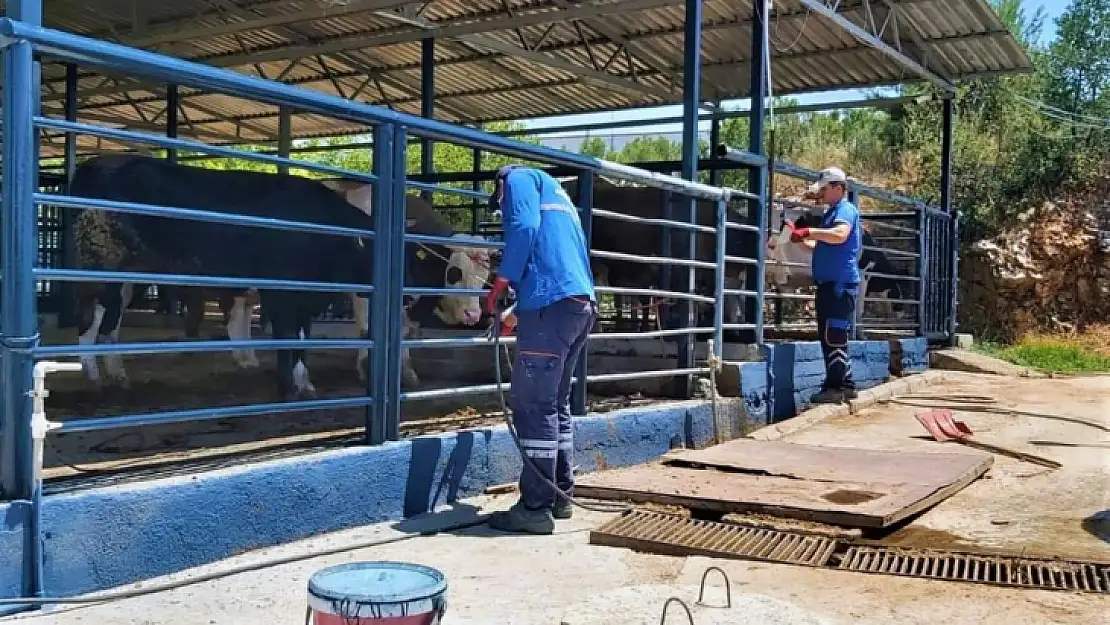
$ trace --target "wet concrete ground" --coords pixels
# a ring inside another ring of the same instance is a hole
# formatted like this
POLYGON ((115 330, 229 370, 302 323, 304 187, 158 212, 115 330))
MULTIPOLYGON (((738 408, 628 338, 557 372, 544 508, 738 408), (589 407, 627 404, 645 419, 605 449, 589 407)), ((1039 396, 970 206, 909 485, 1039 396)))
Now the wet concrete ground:
MULTIPOLYGON (((559 523, 557 535, 546 537, 504 535, 482 527, 307 560, 111 604, 10 619, 36 625, 270 625, 303 623, 308 577, 328 565, 356 560, 397 559, 431 565, 446 573, 450 587, 445 625, 657 623, 667 596, 677 596, 694 605, 696 585, 708 565, 721 566, 731 579, 736 616, 723 619, 721 611, 694 606, 696 624, 724 622, 931 623, 941 624, 1100 623, 1110 611, 1110 598, 1104 595, 1025 590, 847 572, 765 563, 668 557, 588 545, 588 532, 610 516, 577 510, 575 519, 559 523)), ((1054 471, 999 456, 986 476, 926 513, 891 537, 904 544, 940 548, 979 547, 1110 560, 1110 536, 1106 524, 1110 499, 1110 455, 1103 446, 1110 440, 1110 378, 1027 379, 957 373, 952 380, 928 387, 922 393, 991 395, 999 405, 1024 414, 957 413, 983 440, 1054 458, 1065 466, 1054 471), (1031 440, 1073 445, 1031 445, 1031 440)), ((942 444, 919 438, 925 432, 912 416, 918 408, 891 404, 825 422, 785 438, 793 442, 888 449, 939 450, 942 444)), ((264 550, 141 584, 147 586, 284 555, 308 554, 375 536, 417 531, 484 510, 509 506, 513 496, 470 500, 453 511, 399 523, 367 527, 264 550)), ((719 588, 706 599, 717 606, 723 597, 719 588)), ((675 610, 668 622, 687 622, 675 610)))

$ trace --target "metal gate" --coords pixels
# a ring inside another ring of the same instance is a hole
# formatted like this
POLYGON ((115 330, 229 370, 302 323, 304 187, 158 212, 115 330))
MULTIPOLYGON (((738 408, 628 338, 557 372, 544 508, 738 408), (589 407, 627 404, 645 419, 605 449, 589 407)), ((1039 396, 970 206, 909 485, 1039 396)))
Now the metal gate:
POLYGON ((929 207, 921 211, 921 226, 920 230, 923 272, 920 297, 921 301, 921 333, 931 342, 949 342, 956 331, 956 311, 958 280, 958 217, 935 208, 929 207))

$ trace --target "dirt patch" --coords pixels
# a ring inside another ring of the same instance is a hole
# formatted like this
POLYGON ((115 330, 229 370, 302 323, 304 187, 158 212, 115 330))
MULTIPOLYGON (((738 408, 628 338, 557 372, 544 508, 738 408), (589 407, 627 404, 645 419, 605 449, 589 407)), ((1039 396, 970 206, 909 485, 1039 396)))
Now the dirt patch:
POLYGON ((923 526, 909 525, 898 530, 880 539, 883 545, 911 548, 943 550, 949 549, 956 550, 963 548, 968 548, 972 546, 965 537, 948 531, 938 530, 923 526))
POLYGON ((854 505, 874 500, 884 496, 883 494, 870 491, 846 490, 842 489, 823 494, 821 497, 829 502, 845 505, 854 505))

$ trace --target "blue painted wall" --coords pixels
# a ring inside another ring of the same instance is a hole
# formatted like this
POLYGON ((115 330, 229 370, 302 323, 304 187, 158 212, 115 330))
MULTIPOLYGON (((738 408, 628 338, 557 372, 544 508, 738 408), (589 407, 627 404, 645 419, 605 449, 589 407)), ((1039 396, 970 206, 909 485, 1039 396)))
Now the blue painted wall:
MULTIPOLYGON (((749 413, 749 418, 759 423, 773 423, 790 418, 810 407, 810 397, 819 390, 825 374, 824 361, 819 342, 792 342, 776 344, 771 350, 770 371, 772 379, 769 384, 767 366, 761 362, 742 363, 740 374, 741 393, 749 413)), ((924 338, 893 341, 851 341, 849 347, 853 377, 859 389, 869 388, 887 381, 891 375, 924 371, 927 367, 927 342, 924 338), (892 346, 898 355, 892 363, 892 346)))
POLYGON ((928 367, 928 342, 925 337, 905 339, 895 339, 890 341, 892 360, 892 371, 900 375, 925 371, 928 367))
MULTIPOLYGON (((47 497, 43 509, 46 589, 48 595, 71 595, 112 587, 185 569, 254 549, 375 522, 399 519, 430 510, 434 499, 441 503, 481 493, 488 486, 517 480, 522 462, 507 430, 502 427, 422 437, 375 447, 353 448, 163 480, 47 497)), ((626 410, 575 419, 576 460, 583 472, 647 462, 676 446, 704 446, 710 442, 713 428, 710 407, 706 403, 685 402, 666 406, 626 410)), ((11 505, 1 505, 0 514, 0 590, 6 598, 19 595, 23 531, 11 505)))

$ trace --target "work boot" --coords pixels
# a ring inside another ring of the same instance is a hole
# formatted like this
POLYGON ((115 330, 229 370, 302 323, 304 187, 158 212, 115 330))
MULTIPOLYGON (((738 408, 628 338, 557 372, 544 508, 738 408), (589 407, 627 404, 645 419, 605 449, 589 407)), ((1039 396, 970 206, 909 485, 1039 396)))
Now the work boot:
POLYGON ((814 404, 825 404, 842 403, 847 400, 856 398, 858 393, 853 389, 822 389, 821 391, 811 396, 810 401, 814 404))
POLYGON ((487 524, 493 529, 508 532, 540 534, 547 535, 552 534, 554 530, 554 519, 550 509, 533 510, 526 508, 523 502, 519 501, 507 511, 494 513, 490 518, 487 524))
POLYGON ((552 515, 554 519, 563 520, 571 519, 573 515, 573 505, 567 500, 561 497, 557 497, 556 501, 552 509, 552 515))

